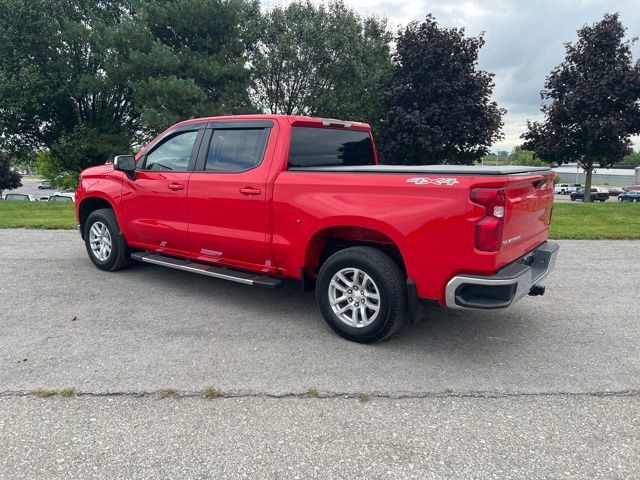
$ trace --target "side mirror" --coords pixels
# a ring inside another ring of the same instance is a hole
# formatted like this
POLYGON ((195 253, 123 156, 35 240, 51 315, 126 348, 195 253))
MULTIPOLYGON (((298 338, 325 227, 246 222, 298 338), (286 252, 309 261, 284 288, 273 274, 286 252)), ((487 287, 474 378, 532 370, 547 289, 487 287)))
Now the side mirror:
POLYGON ((123 171, 130 180, 135 180, 136 173, 135 172, 136 166, 135 159, 135 155, 119 155, 115 156, 113 164, 114 166, 114 170, 123 171))
POLYGON ((135 172, 136 165, 135 162, 135 155, 119 155, 115 156, 113 164, 114 164, 114 170, 122 171, 129 174, 135 172))

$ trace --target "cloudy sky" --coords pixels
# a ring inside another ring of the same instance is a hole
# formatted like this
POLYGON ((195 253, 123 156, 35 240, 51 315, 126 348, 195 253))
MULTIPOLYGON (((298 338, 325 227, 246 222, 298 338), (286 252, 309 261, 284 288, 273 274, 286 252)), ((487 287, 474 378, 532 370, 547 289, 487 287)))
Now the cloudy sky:
MULTIPOLYGON (((640 0, 413 0, 344 0, 361 14, 374 14, 387 17, 393 30, 413 20, 421 20, 429 13, 433 13, 440 25, 447 26, 465 27, 468 34, 475 35, 485 31, 486 43, 479 57, 480 68, 495 73, 495 83, 494 98, 507 112, 504 129, 505 139, 492 148, 509 150, 522 141, 518 138, 524 130, 526 119, 539 119, 540 94, 546 74, 564 58, 564 42, 576 40, 576 29, 600 19, 604 13, 619 12, 629 37, 640 37, 640 0)), ((634 60, 640 59, 640 41, 633 46, 634 60)), ((640 147, 640 139, 636 139, 636 146, 640 147)))

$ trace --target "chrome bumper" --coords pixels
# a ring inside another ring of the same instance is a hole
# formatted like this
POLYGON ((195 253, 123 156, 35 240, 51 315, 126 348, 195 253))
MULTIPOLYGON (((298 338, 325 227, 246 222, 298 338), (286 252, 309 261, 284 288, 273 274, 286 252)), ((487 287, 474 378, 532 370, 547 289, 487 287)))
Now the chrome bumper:
POLYGON ((447 307, 455 309, 495 309, 506 308, 528 294, 543 294, 545 289, 539 287, 543 281, 554 269, 559 248, 558 243, 546 242, 528 254, 502 268, 494 276, 461 275, 453 277, 447 284, 445 296, 447 307))

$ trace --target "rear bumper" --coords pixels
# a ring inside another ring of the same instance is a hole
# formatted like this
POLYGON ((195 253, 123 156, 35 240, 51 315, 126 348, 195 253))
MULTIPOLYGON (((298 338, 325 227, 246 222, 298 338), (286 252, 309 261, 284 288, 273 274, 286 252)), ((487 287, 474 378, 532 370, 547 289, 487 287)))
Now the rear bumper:
POLYGON ((529 294, 535 295, 544 293, 544 289, 539 287, 555 266, 559 245, 552 242, 546 242, 523 257, 505 266, 492 276, 464 275, 455 276, 447 283, 445 297, 447 307, 457 309, 495 309, 506 308, 523 297, 529 294))

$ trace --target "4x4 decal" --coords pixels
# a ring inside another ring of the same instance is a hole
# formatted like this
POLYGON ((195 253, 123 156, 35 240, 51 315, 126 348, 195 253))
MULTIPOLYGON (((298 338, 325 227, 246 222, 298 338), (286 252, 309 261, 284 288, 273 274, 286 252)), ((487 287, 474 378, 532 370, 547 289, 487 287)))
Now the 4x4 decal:
POLYGON ((455 178, 438 178, 434 179, 421 177, 412 177, 414 178, 407 179, 406 182, 411 183, 418 185, 432 184, 433 185, 446 185, 451 186, 457 184, 458 180, 455 178))

